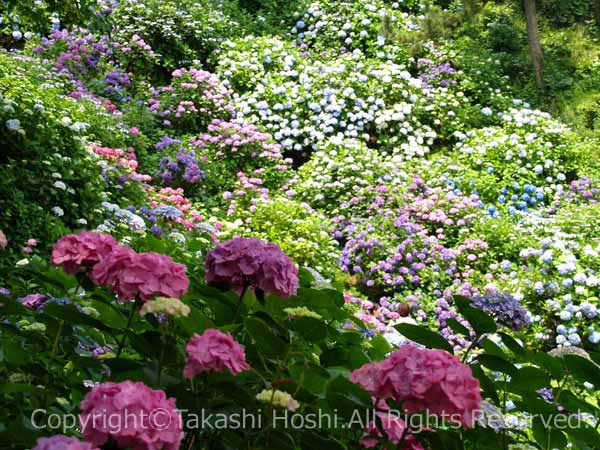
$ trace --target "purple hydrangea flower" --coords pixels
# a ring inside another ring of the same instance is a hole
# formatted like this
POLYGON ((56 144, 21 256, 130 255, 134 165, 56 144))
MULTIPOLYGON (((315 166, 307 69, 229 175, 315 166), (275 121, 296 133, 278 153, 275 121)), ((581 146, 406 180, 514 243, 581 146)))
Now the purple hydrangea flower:
POLYGON ((479 296, 472 297, 471 302, 473 306, 495 317, 497 321, 511 328, 516 331, 520 330, 531 324, 531 320, 526 309, 524 309, 520 302, 510 294, 506 293, 492 293, 479 296))
POLYGON ((211 250, 208 254, 205 264, 207 272, 206 276, 208 283, 224 283, 237 289, 254 288, 277 295, 283 298, 287 298, 295 295, 298 287, 298 269, 291 260, 276 244, 266 243, 256 238, 247 238, 237 237, 211 250))

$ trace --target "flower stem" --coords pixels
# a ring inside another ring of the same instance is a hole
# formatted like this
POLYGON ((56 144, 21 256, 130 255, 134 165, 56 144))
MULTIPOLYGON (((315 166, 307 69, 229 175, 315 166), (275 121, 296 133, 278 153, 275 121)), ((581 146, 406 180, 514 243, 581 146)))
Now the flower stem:
POLYGON ((124 347, 127 336, 127 333, 126 333, 129 329, 133 320, 133 319, 137 305, 137 301, 133 301, 130 311, 129 317, 124 331, 125 331, 120 342, 119 341, 118 349, 116 355, 116 359, 119 359, 120 356, 124 347))
POLYGON ((239 316, 244 297, 248 289, 248 285, 244 285, 244 286, 240 295, 235 312, 233 321, 235 324, 239 318, 239 316))
POLYGON ((478 336, 477 334, 474 339, 470 344, 466 351, 461 359, 461 362, 465 364, 467 357, 472 349, 480 342, 483 337, 483 335, 478 336))
POLYGON ((59 327, 56 336, 54 340, 51 354, 53 359, 55 357, 58 349, 58 345, 60 336, 61 336, 64 325, 64 321, 60 320, 59 327))

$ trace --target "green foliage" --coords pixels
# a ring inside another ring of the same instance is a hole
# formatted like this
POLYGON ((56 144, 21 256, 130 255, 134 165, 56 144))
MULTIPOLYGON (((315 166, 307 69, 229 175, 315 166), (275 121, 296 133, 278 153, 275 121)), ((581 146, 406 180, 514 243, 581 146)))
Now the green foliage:
POLYGON ((129 39, 135 34, 141 36, 161 57, 161 65, 167 71, 190 64, 196 60, 203 64, 222 39, 231 34, 235 35, 239 25, 235 18, 227 14, 227 9, 219 6, 223 3, 211 0, 195 1, 188 0, 182 1, 169 0, 165 1, 157 0, 144 1, 134 0, 124 0, 116 9, 111 18, 114 24, 117 36, 129 39))
POLYGON ((326 276, 330 277, 338 272, 337 265, 338 252, 330 235, 331 223, 328 219, 310 208, 307 204, 294 201, 283 198, 259 201, 247 211, 241 211, 237 220, 224 230, 223 237, 238 235, 258 237, 266 241, 275 243, 296 262, 314 269, 326 276))
POLYGON ((65 227, 74 228, 97 223, 94 210, 102 200, 100 169, 83 141, 84 131, 88 125, 77 120, 79 113, 75 101, 61 95, 60 89, 47 84, 43 87, 25 75, 5 69, 14 65, 14 59, 7 56, 0 56, 0 86, 2 107, 0 111, 0 144, 2 148, 0 172, 0 207, 3 212, 0 222, 0 227, 9 237, 12 250, 16 252, 31 237, 46 243, 64 233, 65 227))

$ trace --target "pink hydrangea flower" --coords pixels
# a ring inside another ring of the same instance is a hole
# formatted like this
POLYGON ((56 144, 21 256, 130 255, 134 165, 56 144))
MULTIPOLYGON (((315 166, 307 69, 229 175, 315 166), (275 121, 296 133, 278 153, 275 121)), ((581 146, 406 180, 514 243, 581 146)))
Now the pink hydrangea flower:
POLYGON ((8 245, 8 241, 6 237, 6 236, 2 230, 0 230, 0 248, 4 250, 8 245))
POLYGON ((135 127, 133 127, 129 129, 129 133, 133 136, 135 137, 139 135, 139 129, 135 127))
POLYGON ((62 435, 57 435, 47 438, 38 438, 36 445, 32 450, 98 450, 98 448, 89 443, 80 441, 76 438, 62 435))
POLYGON ((214 329, 208 329, 201 335, 195 334, 190 340, 185 349, 188 356, 184 370, 184 377, 191 378, 203 372, 210 371, 215 371, 219 372, 227 369, 235 375, 250 368, 245 359, 244 347, 234 340, 231 335, 214 329))
POLYGON ((391 398, 400 403, 409 415, 422 411, 427 411, 431 414, 459 421, 466 428, 472 427, 476 418, 474 416, 480 406, 481 398, 479 381, 472 376, 471 368, 463 364, 454 356, 444 351, 421 349, 411 345, 405 345, 381 362, 369 363, 351 373, 351 380, 360 385, 374 397, 380 399, 391 398))
POLYGON ((178 450, 183 436, 181 417, 176 407, 175 400, 171 398, 167 399, 166 394, 160 390, 154 390, 140 382, 125 381, 120 383, 109 382, 94 387, 85 397, 80 406, 80 422, 84 439, 97 446, 103 446, 111 437, 120 448, 131 448, 137 450, 178 450))
POLYGON ((66 235, 55 243, 52 253, 52 264, 62 266, 64 271, 70 274, 74 274, 80 271, 89 270, 121 245, 110 235, 106 234, 86 231, 78 234, 74 234, 66 235))
MULTIPOLYGON (((396 445, 401 441, 403 436, 407 430, 406 423, 401 418, 390 413, 382 412, 377 412, 376 414, 381 422, 381 427, 385 433, 385 437, 391 442, 396 445)), ((372 437, 366 437, 360 441, 364 447, 369 448, 375 447, 379 441, 372 437)), ((375 422, 370 422, 367 432, 372 435, 381 437, 381 433, 378 428, 375 422)))
POLYGON ((389 410, 389 405, 383 400, 373 399, 378 411, 376 414, 383 430, 384 434, 383 436, 375 421, 371 422, 366 429, 368 435, 360 441, 361 445, 366 448, 372 448, 378 445, 381 440, 374 437, 383 438, 396 445, 402 442, 402 450, 424 450, 422 445, 418 442, 412 434, 408 424, 394 412, 389 410))
POLYGON ((223 283, 238 289, 242 289, 247 287, 256 288, 286 298, 296 295, 298 284, 298 269, 287 255, 283 253, 279 247, 274 244, 268 244, 256 238, 247 238, 237 237, 211 250, 208 254, 205 264, 207 272, 206 278, 209 283, 223 283))
POLYGON ((185 294, 189 286, 189 281, 185 273, 185 266, 174 262, 170 257, 156 253, 137 253, 130 248, 121 247, 114 251, 94 267, 90 278, 99 285, 111 287, 121 300, 131 300, 138 296, 142 301, 147 301, 156 296, 178 298, 185 294))

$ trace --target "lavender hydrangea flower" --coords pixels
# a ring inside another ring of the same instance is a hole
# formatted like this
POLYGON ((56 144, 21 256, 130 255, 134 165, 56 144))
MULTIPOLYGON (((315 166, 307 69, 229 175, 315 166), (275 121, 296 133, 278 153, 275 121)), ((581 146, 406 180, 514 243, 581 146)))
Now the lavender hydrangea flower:
POLYGON ((540 397, 548 403, 553 403, 554 401, 554 394, 552 389, 550 388, 542 388, 536 391, 540 397))
POLYGON ((483 295, 472 297, 471 302, 473 306, 495 317, 498 322, 507 326, 516 331, 520 330, 531 324, 531 320, 528 311, 524 309, 520 302, 510 294, 506 293, 492 293, 483 295))

